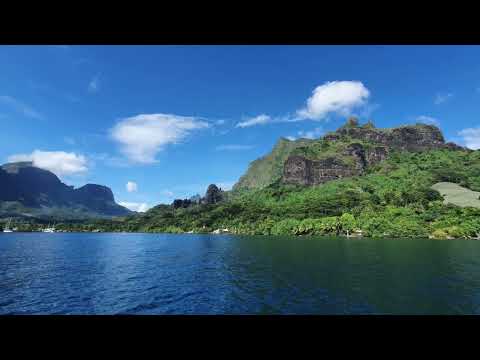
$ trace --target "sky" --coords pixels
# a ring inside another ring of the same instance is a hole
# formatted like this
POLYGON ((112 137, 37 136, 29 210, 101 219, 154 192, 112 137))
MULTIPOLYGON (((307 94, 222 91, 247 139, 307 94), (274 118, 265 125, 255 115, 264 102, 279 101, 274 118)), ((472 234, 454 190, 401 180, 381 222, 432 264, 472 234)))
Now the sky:
POLYGON ((443 132, 446 139, 474 149, 480 149, 480 46, 62 46, 0 46, 0 122, 1 162, 32 160, 34 165, 53 171, 64 183, 78 187, 90 182, 110 186, 117 202, 141 212, 160 203, 170 203, 176 198, 186 198, 196 194, 204 194, 209 184, 214 183, 227 190, 245 173, 250 162, 268 153, 281 136, 294 140, 301 137, 316 138, 341 126, 348 116, 357 116, 363 123, 371 118, 377 127, 390 127, 419 122, 437 125, 443 132))

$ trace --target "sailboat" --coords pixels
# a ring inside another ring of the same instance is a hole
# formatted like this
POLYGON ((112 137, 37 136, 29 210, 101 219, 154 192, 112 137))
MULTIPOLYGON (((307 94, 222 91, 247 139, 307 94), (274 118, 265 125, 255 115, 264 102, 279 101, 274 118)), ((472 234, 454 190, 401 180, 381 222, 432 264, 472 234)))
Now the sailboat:
POLYGON ((14 231, 11 229, 10 228, 11 218, 10 218, 6 226, 3 230, 4 233, 10 233, 14 231))
POLYGON ((50 226, 42 230, 42 232, 49 233, 54 233, 55 231, 55 227, 50 227, 50 226))

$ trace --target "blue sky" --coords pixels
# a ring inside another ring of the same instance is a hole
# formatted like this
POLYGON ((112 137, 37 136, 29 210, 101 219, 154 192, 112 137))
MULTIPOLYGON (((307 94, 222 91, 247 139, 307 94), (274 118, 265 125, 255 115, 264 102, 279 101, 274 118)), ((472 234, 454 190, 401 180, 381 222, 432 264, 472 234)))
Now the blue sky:
POLYGON ((4 163, 10 160, 33 160, 37 165, 54 171, 65 183, 78 186, 88 183, 104 184, 112 188, 117 202, 129 203, 130 207, 143 210, 154 205, 204 192, 211 182, 228 188, 245 172, 250 162, 269 152, 279 137, 317 137, 340 126, 350 114, 358 115, 363 122, 371 117, 378 127, 389 127, 418 121, 438 124, 447 139, 472 148, 480 148, 480 46, 0 46, 0 120, 2 124, 0 157, 4 163))

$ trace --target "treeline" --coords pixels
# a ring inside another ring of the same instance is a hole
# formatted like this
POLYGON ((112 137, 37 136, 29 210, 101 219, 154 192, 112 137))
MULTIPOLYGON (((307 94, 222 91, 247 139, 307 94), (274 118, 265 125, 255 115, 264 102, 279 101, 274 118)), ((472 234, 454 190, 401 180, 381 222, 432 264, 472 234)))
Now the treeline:
POLYGON ((477 237, 480 233, 480 209, 444 205, 441 195, 430 187, 437 182, 444 181, 455 182, 476 191, 480 191, 480 152, 444 150, 434 150, 415 154, 406 152, 392 154, 389 159, 369 169, 366 175, 331 182, 315 187, 288 186, 277 183, 261 190, 229 194, 228 199, 211 203, 191 203, 187 206, 159 205, 142 215, 132 216, 120 221, 99 221, 94 226, 102 231, 130 231, 179 233, 186 232, 206 233, 219 229, 227 229, 231 233, 258 235, 333 235, 360 234, 372 237, 411 237, 466 238, 477 237))

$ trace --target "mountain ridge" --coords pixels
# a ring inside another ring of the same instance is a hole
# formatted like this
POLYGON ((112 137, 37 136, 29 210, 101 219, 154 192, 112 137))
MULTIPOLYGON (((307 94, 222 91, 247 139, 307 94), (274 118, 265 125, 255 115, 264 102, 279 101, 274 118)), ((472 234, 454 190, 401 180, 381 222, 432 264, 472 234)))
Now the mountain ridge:
POLYGON ((106 186, 94 184, 86 184, 78 188, 64 184, 53 172, 37 167, 31 162, 13 162, 0 165, 0 213, 9 216, 25 216, 38 217, 54 215, 68 218, 125 216, 131 214, 131 211, 116 203, 111 189, 106 186))

